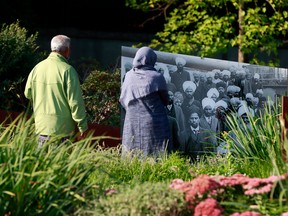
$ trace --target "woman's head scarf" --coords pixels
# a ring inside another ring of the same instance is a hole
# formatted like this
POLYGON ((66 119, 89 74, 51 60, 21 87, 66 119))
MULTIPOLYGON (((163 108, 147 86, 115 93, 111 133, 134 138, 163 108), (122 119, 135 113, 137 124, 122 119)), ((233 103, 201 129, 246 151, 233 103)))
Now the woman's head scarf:
POLYGON ((142 98, 154 92, 160 91, 164 90, 167 91, 167 85, 164 77, 161 73, 157 72, 154 67, 157 60, 157 56, 153 49, 146 47, 142 47, 137 51, 133 60, 133 69, 126 73, 124 81, 121 88, 121 94, 119 100, 123 107, 127 107, 130 102, 137 99, 142 98))
POLYGON ((155 68, 154 67, 157 60, 157 56, 153 49, 152 49, 148 47, 142 47, 137 51, 135 56, 133 60, 133 68, 142 69, 146 69, 155 70, 155 68))

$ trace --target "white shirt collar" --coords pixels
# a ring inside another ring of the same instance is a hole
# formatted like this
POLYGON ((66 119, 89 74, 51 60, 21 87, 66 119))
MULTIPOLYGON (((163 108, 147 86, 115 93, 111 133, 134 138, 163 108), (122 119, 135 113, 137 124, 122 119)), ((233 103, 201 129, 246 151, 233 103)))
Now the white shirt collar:
POLYGON ((192 128, 194 127, 190 126, 191 130, 194 131, 199 131, 199 126, 196 128, 192 128))

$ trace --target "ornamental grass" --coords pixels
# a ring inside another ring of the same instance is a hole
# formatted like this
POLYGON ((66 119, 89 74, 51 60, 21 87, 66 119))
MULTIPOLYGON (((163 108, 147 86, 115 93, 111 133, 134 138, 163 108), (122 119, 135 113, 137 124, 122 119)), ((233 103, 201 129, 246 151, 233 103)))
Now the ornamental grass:
POLYGON ((96 215, 136 215, 173 215, 225 215, 240 216, 277 215, 284 216, 288 214, 288 204, 287 197, 288 183, 287 179, 288 167, 283 156, 282 145, 286 145, 287 141, 281 139, 281 119, 278 109, 270 107, 262 118, 251 118, 251 127, 239 126, 238 120, 233 117, 229 118, 229 123, 233 137, 230 133, 224 134, 224 140, 227 144, 227 155, 212 155, 193 163, 176 152, 156 158, 139 159, 138 157, 128 158, 121 158, 120 147, 104 148, 97 141, 104 137, 95 137, 89 136, 83 140, 72 142, 68 141, 59 145, 56 144, 57 138, 49 141, 41 149, 37 148, 37 138, 34 132, 33 118, 27 118, 24 113, 11 123, 0 125, 0 215, 96 215))

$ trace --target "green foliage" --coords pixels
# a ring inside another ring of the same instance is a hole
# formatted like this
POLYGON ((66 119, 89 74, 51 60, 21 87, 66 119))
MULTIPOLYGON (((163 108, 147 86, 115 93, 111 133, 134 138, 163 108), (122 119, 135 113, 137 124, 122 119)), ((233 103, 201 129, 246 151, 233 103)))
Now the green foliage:
MULTIPOLYGON (((241 154, 234 151, 231 155, 210 157, 205 160, 191 164, 187 159, 183 158, 177 153, 162 156, 158 158, 121 157, 121 148, 103 148, 96 143, 101 137, 88 137, 83 140, 75 142, 68 141, 56 146, 57 137, 47 142, 41 149, 37 148, 37 139, 35 135, 33 119, 27 117, 23 114, 8 126, 0 125, 0 215, 17 215, 164 215, 191 215, 183 194, 169 187, 173 180, 182 179, 196 190, 191 191, 185 190, 189 194, 193 195, 197 189, 205 188, 205 182, 200 181, 199 184, 189 184, 190 180, 195 179, 202 174, 218 177, 216 175, 229 176, 239 173, 258 178, 287 173, 287 165, 281 159, 281 152, 272 148, 266 152, 266 143, 258 142, 256 137, 258 153, 247 154, 249 148, 254 148, 253 143, 244 147, 248 150, 241 154), (264 156, 263 151, 269 155, 264 156)), ((226 208, 223 215, 229 215, 249 209, 253 209, 266 215, 280 215, 288 210, 285 200, 287 196, 287 181, 277 183, 270 194, 258 194, 251 196, 244 195, 241 186, 221 191, 221 199, 217 201, 226 208)), ((280 140, 272 136, 278 129, 277 116, 270 113, 266 116, 266 134, 259 128, 259 137, 269 144, 280 145, 280 140)), ((253 135, 249 134, 246 139, 251 140, 253 135)))
POLYGON ((121 70, 117 69, 113 72, 107 71, 98 71, 96 70, 91 72, 82 85, 83 94, 89 121, 91 123, 104 124, 102 125, 120 126, 120 106, 118 102, 120 95, 120 84, 121 86, 120 77, 120 71, 121 70))
POLYGON ((18 21, 9 25, 3 24, 1 28, 0 35, 0 64, 1 62, 0 71, 0 98, 1 102, 0 109, 14 111, 22 111, 27 104, 27 102, 24 97, 23 92, 24 87, 26 78, 31 70, 34 66, 42 57, 42 53, 37 53, 38 47, 36 44, 38 33, 33 34, 29 35, 27 30, 19 25, 18 21))
POLYGON ((99 199, 99 201, 95 202, 95 208, 94 215, 107 215, 122 216, 131 215, 135 216, 146 215, 164 215, 168 216, 179 215, 191 215, 191 212, 188 211, 184 199, 183 193, 173 189, 169 188, 168 184, 159 182, 155 183, 146 182, 142 184, 140 183, 133 188, 127 187, 122 188, 119 192, 117 191, 111 194, 106 195, 99 199))
MULTIPOLYGON (((284 161, 282 155, 282 147, 280 114, 279 114, 278 110, 281 110, 280 104, 276 103, 274 105, 266 106, 265 110, 265 114, 260 117, 255 117, 249 116, 249 119, 251 127, 247 127, 243 120, 235 116, 228 116, 228 122, 230 129, 231 127, 231 132, 225 137, 225 141, 231 144, 232 154, 238 158, 242 158, 248 160, 252 160, 260 165, 261 167, 262 174, 266 173, 266 176, 272 173, 277 175, 281 173, 287 172, 287 166, 284 161)), ((259 170, 257 171, 255 170, 259 177, 259 170)), ((250 171, 249 173, 254 173, 250 171)))
MULTIPOLYGON (((56 138, 46 143, 43 148, 37 149, 37 140, 34 134, 34 127, 32 118, 26 121, 21 116, 6 128, 2 127, 0 141, 0 169, 1 173, 0 180, 0 215, 63 215, 80 211, 84 206, 88 206, 90 201, 94 199, 95 193, 93 182, 88 183, 87 180, 91 173, 98 169, 97 161, 102 160, 101 156, 96 154, 93 150, 94 148, 88 140, 74 143, 67 142, 60 145, 55 145, 56 138)), ((100 194, 101 192, 101 187, 97 187, 100 194)))
POLYGON ((137 10, 141 10, 145 12, 151 11, 160 11, 166 8, 167 9, 172 5, 178 5, 176 4, 180 1, 178 0, 173 0, 168 2, 167 0, 148 0, 150 1, 142 0, 126 0, 126 6, 130 7, 137 10))
MULTIPOLYGON (((133 186, 149 181, 149 182, 170 181, 175 178, 181 178, 186 180, 191 178, 190 171, 191 167, 187 160, 182 158, 177 154, 170 155, 169 157, 164 157, 157 160, 157 161, 153 158, 148 158, 144 160, 138 159, 137 157, 131 158, 130 157, 124 158, 119 157, 119 153, 114 152, 111 160, 105 162, 103 169, 107 173, 109 173, 109 179, 101 179, 101 182, 107 186, 112 185, 127 184, 133 187, 133 186)), ((97 181, 99 174, 96 172, 91 178, 97 181)))
POLYGON ((26 77, 34 65, 38 60, 37 56, 35 54, 38 48, 36 44, 36 40, 38 36, 38 32, 29 36, 28 31, 20 26, 19 21, 10 25, 3 24, 0 34, 0 60, 1 64, 0 73, 0 78, 11 79, 19 79, 19 77, 26 77))
POLYGON ((279 62, 277 50, 283 45, 288 32, 288 2, 275 0, 269 1, 260 1, 242 0, 244 1, 228 0, 219 1, 205 0, 201 1, 197 0, 176 1, 166 0, 151 0, 147 1, 137 0, 126 0, 126 5, 132 8, 140 10, 143 5, 143 11, 146 11, 158 9, 159 13, 150 17, 150 21, 154 19, 159 15, 168 13, 163 30, 158 32, 155 37, 151 42, 150 46, 158 50, 167 52, 189 54, 197 55, 203 57, 214 57, 220 54, 227 54, 230 48, 237 47, 247 57, 246 61, 255 64, 271 66, 278 66, 279 62), (243 21, 239 21, 238 10, 242 8, 243 21), (239 29, 243 29, 243 34, 239 33, 239 29), (263 56, 268 57, 261 61, 263 56))
POLYGON ((80 58, 70 63, 75 67, 75 68, 77 72, 79 75, 80 83, 83 84, 85 80, 89 75, 92 71, 100 70, 101 68, 100 63, 96 60, 92 58, 80 58))

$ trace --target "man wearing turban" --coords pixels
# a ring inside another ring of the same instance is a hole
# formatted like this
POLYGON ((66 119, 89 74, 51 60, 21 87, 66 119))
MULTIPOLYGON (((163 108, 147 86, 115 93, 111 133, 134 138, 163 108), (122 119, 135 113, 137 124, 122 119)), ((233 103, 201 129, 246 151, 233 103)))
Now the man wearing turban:
POLYGON ((171 73, 171 83, 172 83, 176 86, 176 90, 179 91, 183 92, 182 86, 185 81, 191 81, 191 77, 189 72, 184 69, 185 63, 186 65, 186 61, 185 59, 181 57, 177 57, 175 60, 177 68, 177 70, 175 72, 171 73))
POLYGON ((203 86, 203 90, 202 88, 203 92, 205 98, 207 96, 207 92, 212 88, 216 88, 216 84, 214 83, 213 82, 214 77, 214 73, 210 71, 206 73, 206 81, 203 86))
POLYGON ((223 99, 227 101, 228 100, 230 99, 227 95, 226 91, 227 87, 226 88, 226 83, 222 81, 221 81, 217 83, 216 86, 217 91, 218 89, 219 95, 216 101, 216 102, 223 99))
POLYGON ((203 114, 200 119, 200 126, 211 131, 216 135, 217 126, 218 124, 218 120, 215 116, 215 101, 211 98, 210 98, 207 97, 202 100, 202 104, 203 114))
POLYGON ((263 86, 260 80, 260 75, 257 73, 255 73, 253 78, 252 81, 252 92, 251 92, 254 96, 256 95, 256 91, 259 89, 263 89, 263 86))
POLYGON ((216 88, 212 88, 210 89, 209 89, 207 93, 207 97, 212 99, 216 102, 219 96, 219 92, 216 88))
POLYGON ((194 94, 196 89, 196 86, 194 82, 192 81, 185 81, 182 86, 184 93, 184 99, 182 105, 181 105, 184 116, 186 121, 187 121, 188 118, 190 113, 191 107, 194 105, 200 108, 201 110, 201 105, 200 101, 199 101, 194 98, 194 94))

